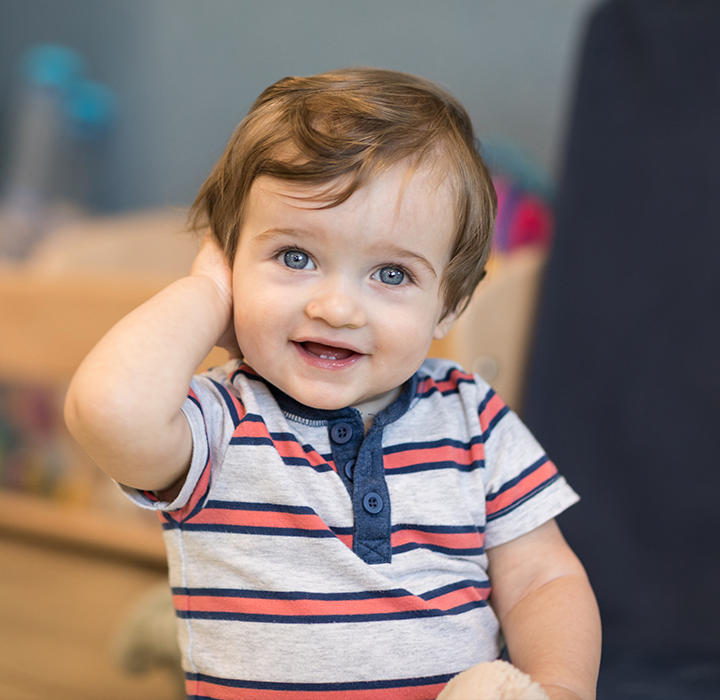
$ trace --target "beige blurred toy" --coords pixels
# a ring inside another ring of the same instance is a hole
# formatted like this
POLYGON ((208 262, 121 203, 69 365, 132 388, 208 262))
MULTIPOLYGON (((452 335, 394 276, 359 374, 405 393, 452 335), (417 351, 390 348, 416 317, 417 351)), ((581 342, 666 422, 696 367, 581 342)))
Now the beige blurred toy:
POLYGON ((438 696, 437 700, 548 700, 548 696, 539 684, 535 682, 527 675, 506 661, 498 660, 493 662, 481 663, 454 677, 438 696))

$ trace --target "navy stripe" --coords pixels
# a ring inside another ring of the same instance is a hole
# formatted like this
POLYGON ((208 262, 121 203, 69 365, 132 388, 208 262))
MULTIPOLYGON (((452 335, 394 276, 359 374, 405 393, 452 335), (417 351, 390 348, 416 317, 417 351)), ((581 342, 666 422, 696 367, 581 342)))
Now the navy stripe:
MULTIPOLYGON (((510 412, 510 408, 505 404, 502 409, 495 415, 488 425, 488 427, 482 435, 480 439, 484 442, 487 441, 496 425, 510 412)), ((489 402, 496 394, 495 390, 490 389, 481 403, 478 408, 478 415, 481 415, 487 406, 489 402)))
POLYGON ((348 527, 337 527, 331 526, 330 528, 335 535, 339 537, 342 536, 352 536, 354 532, 354 528, 352 526, 348 527))
POLYGON ((486 502, 494 500, 496 498, 506 491, 514 487, 548 461, 548 457, 544 455, 524 470, 516 477, 504 483, 498 491, 490 493, 486 497, 486 502))
POLYGON ((460 472, 469 473, 478 469, 482 469, 486 466, 484 460, 476 460, 468 464, 461 464, 454 461, 430 462, 413 464, 402 467, 387 469, 386 476, 390 477, 405 474, 416 473, 440 470, 453 469, 460 472))
POLYGON ((228 510, 241 510, 261 512, 277 512, 299 514, 306 514, 315 515, 316 511, 312 508, 307 506, 296 506, 272 504, 268 503, 244 502, 216 500, 210 500, 205 507, 228 510))
POLYGON ((242 375, 250 380, 259 382, 265 385, 265 381, 258 375, 250 371, 243 369, 243 365, 241 365, 231 374, 231 382, 233 382, 238 375, 242 375))
POLYGON ((376 622, 457 616, 469 611, 487 606, 487 602, 483 600, 468 602, 454 608, 447 610, 434 609, 402 611, 378 614, 334 615, 307 615, 287 616, 271 614, 236 613, 213 611, 176 611, 177 618, 186 619, 199 619, 250 622, 285 624, 324 624, 376 622))
POLYGON ((430 591, 419 596, 420 597, 427 601, 440 597, 448 593, 469 588, 484 589, 489 589, 490 585, 489 581, 466 580, 462 580, 430 591))
POLYGON ((484 547, 472 548, 452 548, 429 543, 408 542, 392 548, 392 554, 399 554, 414 550, 421 549, 432 551, 443 554, 458 556, 480 556, 484 554, 484 547))
POLYGON ((446 438, 432 441, 409 442, 392 445, 383 448, 383 454, 391 454, 416 450, 423 450, 434 449, 444 447, 451 447, 460 449, 464 451, 469 451, 473 445, 483 442, 480 436, 475 436, 468 442, 446 438))
POLYGON ((234 425, 236 428, 240 422, 240 418, 238 414, 233 401, 227 389, 221 384, 213 379, 209 379, 210 381, 217 390, 222 398, 227 408, 234 425))
MULTIPOLYGON (((337 692, 359 690, 375 690, 445 684, 456 674, 448 674, 426 677, 371 681, 336 682, 330 683, 299 683, 256 681, 219 678, 207 675, 187 672, 185 677, 189 681, 202 682, 229 687, 265 690, 307 692, 337 692)), ((195 700, 201 696, 190 696, 195 700)))
MULTIPOLYGON (((206 485, 205 490, 201 497, 197 501, 193 509, 186 516, 182 521, 183 524, 191 519, 201 511, 205 507, 205 503, 210 491, 212 480, 208 478, 206 485)), ((209 455, 204 468, 205 469, 211 468, 209 455)), ((163 527, 165 529, 164 524, 163 527)))
POLYGON ((468 378, 464 376, 459 376, 454 380, 452 376, 454 372, 462 374, 462 369, 455 367, 451 367, 446 373, 442 379, 436 379, 431 376, 427 378, 436 383, 431 388, 424 392, 417 394, 419 398, 427 398, 431 396, 436 392, 440 393, 443 397, 459 393, 459 386, 464 383, 474 384, 474 378, 468 378), (437 384, 445 382, 454 382, 455 386, 449 389, 443 390, 438 389, 437 384))
POLYGON ((392 532, 405 531, 414 531, 443 534, 463 534, 479 532, 483 532, 484 528, 473 525, 453 526, 432 526, 412 524, 398 524, 392 527, 392 532))
POLYGON ((335 471, 329 464, 325 463, 316 465, 311 463, 306 459, 298 457, 282 457, 282 460, 285 465, 290 466, 307 467, 312 469, 318 473, 334 472, 335 471))
MULTIPOLYGON (((556 472, 548 479, 537 486, 522 497, 518 499, 505 508, 492 513, 487 516, 487 521, 490 522, 511 512, 560 478, 560 474, 556 472)), ((503 493, 516 485, 539 468, 548 462, 548 456, 544 455, 513 479, 507 482, 497 491, 486 496, 486 503, 491 502, 503 493)))
MULTIPOLYGON (((273 433, 268 437, 238 436, 232 437, 229 444, 236 446, 268 446, 273 448, 281 458, 284 464, 288 466, 297 466, 308 467, 319 473, 323 473, 335 471, 327 462, 315 465, 310 462, 306 457, 282 456, 277 448, 277 442, 294 442, 299 445, 298 440, 290 440, 287 433, 273 433)), ((308 445, 301 445, 303 452, 314 451, 312 447, 308 445)))
POLYGON ((187 398, 193 403, 195 404, 200 411, 201 414, 204 418, 204 412, 201 404, 197 398, 195 396, 188 394, 187 398))
MULTIPOLYGON (((414 451, 423 451, 446 447, 454 448, 469 453, 473 446, 484 443, 482 436, 476 436, 467 442, 450 439, 441 439, 433 441, 419 442, 411 442, 388 446, 383 449, 383 455, 389 455, 414 451)), ((462 464, 452 460, 444 461, 421 461, 402 467, 388 469, 386 473, 387 476, 445 469, 453 469, 468 473, 485 467, 485 460, 475 460, 468 464, 462 464)))
MULTIPOLYGON (((299 591, 271 591, 244 589, 222 588, 200 588, 172 587, 172 594, 193 597, 228 597, 250 599, 277 600, 288 600, 293 601, 306 600, 338 602, 410 597, 416 597, 412 593, 405 589, 400 588, 375 591, 366 591, 326 593, 299 591)), ((488 581, 468 580, 461 580, 416 596, 426 601, 430 601, 456 591, 470 588, 481 589, 489 589, 490 585, 488 581)))
POLYGON ((504 406, 493 418, 488 425, 488 427, 482 435, 481 437, 483 442, 487 442, 492 432, 499 422, 510 412, 510 408, 508 406, 504 406))
POLYGON ((256 446, 261 445, 274 447, 274 444, 270 438, 266 437, 240 436, 233 436, 231 439, 229 444, 233 445, 256 446))
POLYGON ((338 593, 322 593, 299 591, 270 591, 243 589, 204 588, 190 588, 176 587, 171 590, 174 595, 202 597, 229 597, 251 599, 287 600, 295 601, 302 600, 330 601, 335 602, 410 597, 414 595, 404 589, 393 589, 377 591, 365 591, 338 593))
POLYGON ((287 537, 322 538, 336 538, 335 534, 329 529, 276 528, 270 527, 244 526, 225 524, 200 524, 185 522, 181 525, 174 523, 163 523, 162 530, 182 529, 186 531, 201 532, 213 532, 231 534, 245 534, 287 537))
POLYGON ((549 479, 542 483, 522 497, 505 508, 488 515, 487 522, 491 522, 511 512, 524 503, 551 485, 560 478, 560 474, 556 473, 549 479))
POLYGON ((434 380, 436 383, 424 392, 418 394, 419 399, 426 399, 430 397, 435 393, 438 393, 445 397, 456 394, 459 394, 459 388, 462 383, 473 383, 473 380, 467 379, 461 377, 457 379, 454 387, 449 389, 441 390, 437 387, 437 382, 440 381, 453 381, 451 380, 434 380))
POLYGON ((293 442, 298 443, 297 439, 292 433, 286 432, 271 432, 270 434, 273 440, 281 442, 293 442))
POLYGON ((478 410, 478 414, 481 414, 485 409, 490 400, 497 394, 491 387, 486 394, 484 398, 479 405, 478 410))

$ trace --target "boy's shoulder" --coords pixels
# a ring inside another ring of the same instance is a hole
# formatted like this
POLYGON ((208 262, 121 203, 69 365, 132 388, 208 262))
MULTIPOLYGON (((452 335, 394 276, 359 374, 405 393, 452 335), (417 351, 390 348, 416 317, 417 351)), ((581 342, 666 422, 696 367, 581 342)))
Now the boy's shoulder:
POLYGON ((447 395, 465 390, 484 396, 490 393, 494 393, 490 385, 483 379, 477 375, 467 371, 455 361, 439 358, 427 358, 421 366, 418 372, 418 377, 420 384, 419 393, 426 393, 437 389, 441 394, 447 395))

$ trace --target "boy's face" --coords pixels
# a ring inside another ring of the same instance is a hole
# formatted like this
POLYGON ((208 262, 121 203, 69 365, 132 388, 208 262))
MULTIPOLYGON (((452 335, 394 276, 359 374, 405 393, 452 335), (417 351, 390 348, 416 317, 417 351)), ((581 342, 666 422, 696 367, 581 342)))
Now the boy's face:
POLYGON ((351 406, 375 413, 396 399, 404 382, 417 370, 426 357, 432 338, 442 339, 452 324, 452 316, 439 321, 443 306, 439 284, 449 257, 454 227, 453 195, 450 186, 421 168, 407 181, 408 166, 402 163, 382 174, 337 207, 318 209, 319 203, 303 198, 318 191, 265 176, 255 181, 249 196, 233 268, 233 290, 236 334, 245 359, 261 376, 303 404, 325 410, 351 406))

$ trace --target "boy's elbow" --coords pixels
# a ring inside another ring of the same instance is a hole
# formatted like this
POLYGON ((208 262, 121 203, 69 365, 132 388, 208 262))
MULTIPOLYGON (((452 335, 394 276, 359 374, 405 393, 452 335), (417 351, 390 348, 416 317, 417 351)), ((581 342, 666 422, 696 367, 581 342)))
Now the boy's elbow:
POLYGON ((103 386, 101 382, 92 381, 81 375, 75 377, 69 386, 64 405, 64 419, 70 433, 73 437, 88 453, 101 469, 114 476, 107 467, 123 457, 123 444, 129 445, 129 441, 124 438, 132 428, 132 407, 122 404, 125 400, 121 392, 112 391, 103 386))
POLYGON ((158 411, 143 405, 125 392, 110 389, 97 382, 76 375, 69 387, 64 406, 64 418, 70 433, 96 463, 107 475, 125 485, 143 489, 163 489, 174 483, 187 468, 192 450, 192 445, 186 420, 180 412, 173 419, 163 422, 157 418, 158 411))
POLYGON ((86 383, 76 377, 71 383, 67 393, 64 405, 64 419, 68 429, 75 440, 100 464, 96 452, 106 438, 106 432, 112 424, 112 418, 107 414, 113 412, 108 402, 104 402, 93 389, 91 384, 86 383))

